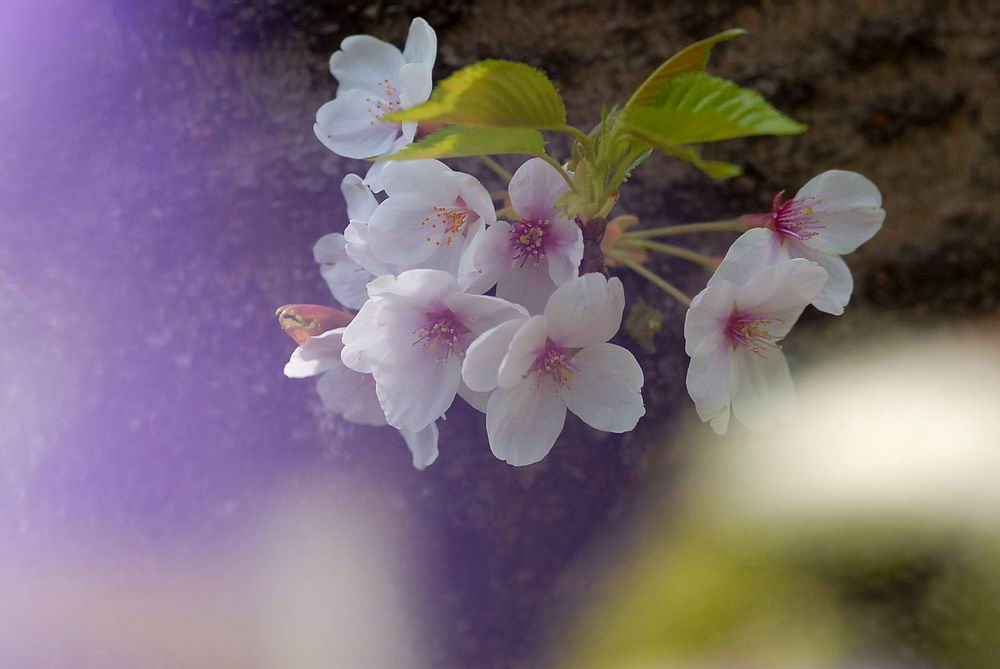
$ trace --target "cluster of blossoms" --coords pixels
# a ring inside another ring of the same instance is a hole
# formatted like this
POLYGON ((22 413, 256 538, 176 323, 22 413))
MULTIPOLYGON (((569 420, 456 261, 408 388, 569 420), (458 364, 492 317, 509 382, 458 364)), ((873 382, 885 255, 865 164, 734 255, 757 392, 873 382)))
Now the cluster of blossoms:
MULTIPOLYGON (((340 309, 296 304, 279 309, 279 319, 298 344, 284 370, 289 378, 317 377, 322 404, 350 422, 398 429, 421 470, 438 457, 438 422, 460 398, 484 415, 489 445, 496 457, 517 466, 544 459, 563 429, 568 409, 594 429, 618 433, 631 431, 645 412, 642 396, 643 372, 632 353, 610 342, 621 326, 626 301, 621 280, 607 277, 604 262, 588 268, 584 257, 595 248, 689 301, 645 266, 634 252, 676 248, 650 241, 659 231, 617 232, 613 243, 588 249, 586 221, 565 206, 574 181, 558 162, 537 157, 526 160, 510 177, 506 190, 496 199, 474 176, 455 171, 436 159, 379 161, 363 177, 349 173, 340 184, 350 220, 343 233, 324 235, 314 246, 315 261, 340 309)), ((841 258, 876 233, 884 216, 879 192, 864 176, 832 170, 813 179, 786 203, 777 196, 772 213, 746 216, 721 228, 746 230, 731 247, 703 291, 691 300, 684 326, 687 354, 691 357, 687 385, 700 417, 723 434, 732 414, 750 428, 765 428, 792 409, 795 394, 780 344, 808 303, 830 314, 841 314, 852 292, 851 274, 841 258)), ((329 61, 340 86, 336 98, 319 109, 314 130, 325 146, 343 157, 370 158, 396 153, 417 138, 417 124, 386 117, 429 100, 436 34, 424 20, 414 19, 403 51, 370 36, 349 36, 329 61)))

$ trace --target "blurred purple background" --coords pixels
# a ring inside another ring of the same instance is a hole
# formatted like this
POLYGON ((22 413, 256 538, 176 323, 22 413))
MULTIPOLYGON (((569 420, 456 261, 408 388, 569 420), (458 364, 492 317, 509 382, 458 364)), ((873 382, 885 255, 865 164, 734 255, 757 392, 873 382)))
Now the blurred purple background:
POLYGON ((23 566, 56 552, 68 560, 95 547, 144 560, 209 559, 279 497, 294 497, 298 480, 377 490, 364 501, 393 522, 379 529, 390 536, 418 536, 410 559, 421 579, 415 584, 434 666, 498 666, 534 651, 543 637, 559 574, 599 528, 621 513, 630 470, 614 445, 574 424, 566 437, 574 457, 519 472, 492 458, 481 417, 464 407, 448 414, 439 461, 424 474, 412 470, 409 453, 393 431, 347 426, 322 413, 312 382, 287 380, 280 371, 294 345, 275 325, 274 307, 288 302, 331 302, 310 255, 315 239, 346 224, 338 182, 349 166, 329 155, 310 132, 315 109, 334 92, 322 53, 279 43, 226 41, 224 20, 184 5, 68 0, 40 5, 19 0, 0 9, 0 147, 0 347, 0 529, 4 564, 23 566))

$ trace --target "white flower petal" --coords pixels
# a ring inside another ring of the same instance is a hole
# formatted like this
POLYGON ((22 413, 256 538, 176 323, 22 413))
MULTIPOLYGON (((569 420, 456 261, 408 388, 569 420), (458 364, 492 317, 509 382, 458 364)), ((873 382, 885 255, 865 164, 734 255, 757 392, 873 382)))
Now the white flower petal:
MULTIPOLYGON (((459 273, 459 282, 471 293, 482 293, 493 287, 499 278, 509 273, 513 264, 509 243, 511 225, 504 221, 498 221, 492 225, 479 230, 469 243, 464 253, 459 273)), ((507 295, 497 295, 509 299, 507 295)))
POLYGON ((454 177, 458 188, 458 195, 469 209, 478 216, 480 225, 491 225, 496 222, 496 212, 493 200, 489 192, 478 179, 468 174, 456 172, 454 177))
POLYGON ((341 182, 341 191, 346 203, 349 221, 356 221, 367 222, 378 203, 372 192, 360 177, 354 174, 347 174, 341 182))
POLYGON ((349 369, 341 363, 332 367, 320 377, 317 383, 317 390, 323 404, 329 410, 354 423, 376 426, 383 426, 387 424, 376 394, 374 378, 369 374, 362 374, 349 369))
POLYGON ((540 354, 544 351, 547 335, 547 324, 544 316, 531 316, 519 329, 513 336, 507 352, 500 364, 497 381, 500 387, 509 389, 519 385, 526 376, 540 354))
POLYGON ((438 456, 438 445, 439 435, 436 423, 432 423, 418 431, 403 429, 398 430, 410 451, 412 456, 413 465, 417 470, 422 470, 434 463, 438 456))
MULTIPOLYGON (((371 165, 366 173, 364 180, 364 184, 371 189, 372 193, 382 193, 385 189, 383 175, 384 169, 393 162, 388 161, 375 161, 371 165)), ((414 135, 410 124, 403 123, 402 126, 403 134, 395 140, 390 150, 382 155, 390 155, 395 153, 406 147, 413 141, 414 135)))
POLYGON ((645 412, 641 392, 644 374, 634 356, 624 348, 612 344, 602 343, 583 348, 572 357, 573 374, 562 388, 562 395, 569 410, 593 428, 609 432, 620 433, 632 430, 645 412))
POLYGON ((397 276, 381 276, 369 284, 369 293, 370 297, 390 295, 419 298, 421 303, 427 305, 442 305, 445 296, 458 290, 458 285, 454 276, 446 272, 430 269, 414 269, 403 272, 397 276))
POLYGON ((769 349, 764 356, 744 347, 736 347, 733 354, 733 388, 732 413, 742 423, 753 430, 765 430, 771 428, 777 421, 785 420, 794 413, 796 400, 793 384, 785 356, 779 349, 769 349))
POLYGON ((399 77, 409 103, 406 107, 425 102, 429 98, 432 88, 432 76, 430 67, 421 63, 409 63, 400 70, 399 77))
POLYGON ((405 60, 411 63, 422 63, 432 68, 435 62, 437 47, 437 38, 434 30, 423 18, 417 17, 412 20, 403 53, 405 60))
POLYGON ((780 337, 785 335, 795 323, 803 310, 819 293, 827 279, 827 272, 816 263, 800 258, 780 261, 756 273, 745 283, 736 288, 736 306, 742 312, 772 320, 769 330, 771 334, 780 337))
POLYGON ((459 194, 458 182, 453 171, 443 163, 437 160, 406 160, 404 161, 391 161, 387 164, 384 174, 384 184, 387 195, 391 197, 403 194, 420 195, 430 202, 437 204, 453 204, 459 194))
POLYGON ((314 261, 321 264, 332 264, 345 261, 350 261, 346 251, 346 240, 344 235, 339 233, 330 233, 320 238, 313 246, 313 253, 314 261))
POLYGON ((548 272, 556 287, 577 278, 583 255, 584 247, 581 228, 574 223, 562 218, 555 218, 546 234, 546 257, 548 272))
POLYGON ((340 262, 321 266, 320 273, 335 300, 344 307, 355 310, 360 309, 368 299, 367 284, 374 278, 372 274, 352 261, 348 260, 340 262))
POLYGON ((532 314, 541 314, 544 310, 546 304, 556 288, 549 275, 546 263, 537 263, 530 260, 523 263, 515 260, 510 271, 497 280, 496 292, 497 296, 507 300, 521 305, 532 314))
POLYGON ((380 204, 372 215, 368 227, 369 246, 376 258, 382 262, 402 266, 413 266, 424 262, 441 249, 445 239, 445 225, 437 223, 436 214, 431 203, 421 196, 406 193, 390 197, 380 204))
POLYGON ((882 225, 885 215, 880 191, 871 181, 858 173, 840 170, 831 170, 818 175, 805 184, 796 195, 795 200, 815 198, 814 217, 822 226, 814 237, 804 240, 805 244, 824 253, 843 255, 852 252, 878 232, 882 225))
POLYGON ((338 81, 341 90, 348 89, 359 89, 385 95, 384 81, 388 80, 391 84, 395 83, 401 69, 406 63, 403 54, 393 45, 368 35, 354 35, 346 38, 342 41, 340 49, 332 54, 329 63, 330 71, 338 81))
POLYGON ((697 354, 692 356, 686 376, 686 383, 689 394, 694 402, 701 421, 711 421, 717 433, 724 434, 728 425, 729 408, 731 401, 731 380, 733 347, 722 333, 717 331, 702 341, 697 354))
POLYGON ((503 323, 515 319, 526 319, 529 315, 523 307, 500 298, 490 296, 469 294, 458 292, 454 292, 444 297, 444 304, 472 334, 476 336, 503 323))
POLYGON ((554 381, 548 378, 537 379, 533 377, 519 385, 510 389, 498 388, 492 395, 488 404, 486 419, 488 436, 491 449, 496 457, 516 466, 528 465, 540 461, 548 454, 562 430, 567 409, 554 381))
POLYGON ((391 358, 382 361, 373 368, 376 384, 376 392, 388 423, 398 429, 420 430, 444 414, 452 404, 457 393, 461 378, 461 364, 457 356, 452 356, 447 360, 438 360, 434 354, 410 343, 411 351, 395 351, 391 358))
POLYGON ((371 251, 370 245, 368 241, 368 226, 366 222, 355 221, 349 224, 344 230, 345 246, 345 251, 350 259, 373 275, 378 276, 389 274, 396 274, 399 270, 398 266, 385 263, 378 260, 371 251))
POLYGON ((290 378, 306 378, 320 374, 340 364, 341 349, 343 348, 342 339, 345 328, 337 328, 309 338, 304 344, 296 348, 284 368, 284 375, 290 378))
POLYGON ((555 204, 558 199, 569 190, 568 185, 554 168, 541 158, 532 158, 520 166, 513 175, 508 188, 508 192, 514 211, 523 218, 546 220, 554 220, 558 213, 558 209, 555 204))
POLYGON ((850 299, 853 289, 853 280, 850 269, 846 263, 840 256, 824 254, 801 243, 793 244, 787 244, 792 257, 802 257, 817 263, 827 271, 828 278, 820 291, 811 303, 821 311, 834 315, 841 315, 850 299))
POLYGON ((400 132, 398 125, 381 122, 371 113, 372 103, 368 101, 369 94, 359 89, 350 89, 342 92, 333 100, 323 104, 317 112, 314 132, 317 138, 329 149, 338 155, 351 158, 367 158, 387 153, 393 146, 400 132))
POLYGON ((489 397, 491 396, 491 392, 481 391, 474 391, 462 382, 459 387, 458 394, 464 401, 481 413, 485 413, 487 409, 489 397))
POLYGON ((721 331, 733 310, 735 302, 735 286, 726 279, 714 282, 709 282, 708 286, 693 298, 685 317, 684 331, 685 341, 685 351, 689 356, 693 356, 698 348, 704 340, 721 331))
POLYGON ((760 270, 787 256, 781 252, 781 237, 770 228, 754 228, 744 233, 732 244, 722 262, 709 281, 709 286, 714 282, 724 280, 736 285, 741 285, 760 270))
POLYGON ((383 301, 370 299, 362 307, 351 322, 343 331, 343 349, 341 353, 341 360, 346 367, 360 373, 372 373, 372 360, 370 354, 380 358, 385 354, 385 340, 380 334, 378 323, 378 317, 379 313, 385 305, 383 301))
POLYGON ((608 279, 599 273, 589 273, 562 285, 550 297, 544 312, 549 324, 549 337, 562 347, 577 348, 607 341, 616 334, 620 326, 624 308, 624 291, 620 280, 615 277, 608 279))
POLYGON ((514 319, 501 324, 485 332, 472 342, 467 350, 462 367, 462 377, 465 384, 471 389, 478 392, 489 392, 497 387, 500 366, 510 347, 511 340, 527 319, 514 319))

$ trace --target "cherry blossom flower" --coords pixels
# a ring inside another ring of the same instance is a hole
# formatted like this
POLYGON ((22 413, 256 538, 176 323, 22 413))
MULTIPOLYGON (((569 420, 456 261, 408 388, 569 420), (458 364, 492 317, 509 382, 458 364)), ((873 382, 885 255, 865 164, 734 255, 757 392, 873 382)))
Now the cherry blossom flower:
POLYGON ((342 305, 351 309, 359 309, 367 299, 366 284, 378 273, 389 273, 387 269, 372 258, 363 265, 352 258, 352 253, 367 261, 366 248, 367 221, 377 205, 374 196, 358 175, 348 174, 341 183, 341 190, 347 204, 347 211, 350 222, 344 234, 333 233, 322 236, 313 247, 314 260, 321 265, 320 272, 334 297, 342 305), (349 233, 354 241, 354 249, 348 248, 347 237, 349 233))
POLYGON ((557 171, 542 159, 534 158, 525 162, 514 174, 510 182, 508 192, 516 218, 515 222, 498 221, 485 229, 470 247, 467 260, 460 273, 460 279, 475 292, 484 292, 495 284, 497 296, 523 305, 532 313, 540 313, 545 307, 547 300, 556 288, 577 277, 583 254, 582 233, 578 225, 564 215, 555 202, 568 190, 568 186, 557 171))
POLYGON ((624 348, 606 342, 619 330, 624 307, 624 292, 620 280, 592 272, 563 284, 552 293, 541 315, 507 321, 486 332, 472 344, 463 364, 463 380, 472 390, 491 393, 486 410, 487 433, 493 454, 513 465, 528 465, 539 461, 547 455, 564 427, 567 408, 595 429, 618 433, 630 431, 645 412, 642 397, 643 373, 633 355, 624 348))
MULTIPOLYGON (((386 426, 387 423, 376 396, 374 380, 370 374, 362 374, 349 369, 341 362, 342 336, 345 328, 341 327, 312 336, 304 340, 293 352, 284 369, 284 374, 290 378, 305 378, 318 376, 317 390, 324 407, 350 422, 373 426, 386 426)), ((411 452, 414 468, 424 469, 435 461, 438 455, 438 431, 435 423, 431 423, 419 431, 403 429, 398 430, 411 452)))
POLYGON ((372 256, 381 263, 399 268, 428 268, 457 273, 464 251, 481 227, 496 222, 496 212, 490 194, 475 177, 452 170, 438 160, 393 161, 385 170, 384 179, 387 198, 379 204, 371 215, 367 231, 368 243, 372 256))
MULTIPOLYGON (((827 272, 816 263, 800 258, 780 260, 764 268, 740 261, 746 257, 731 250, 708 286, 693 299, 684 321, 685 349, 691 360, 687 375, 687 387, 701 419, 709 422, 718 435, 727 432, 731 412, 741 422, 752 429, 766 429, 795 410, 795 394, 787 363, 779 343, 791 329, 806 306, 819 294, 827 280, 827 272)), ((770 231, 759 229, 746 233, 754 243, 771 235, 770 231)))
POLYGON ((481 333, 509 320, 527 316, 522 308, 495 297, 469 294, 462 291, 454 276, 439 270, 417 269, 403 272, 398 276, 384 275, 368 284, 369 299, 343 333, 342 361, 348 368, 374 376, 377 396, 388 423, 396 428, 420 431, 444 414, 458 394, 475 407, 483 411, 485 396, 471 392, 461 382, 461 362, 470 343, 481 333))
MULTIPOLYGON (((339 50, 331 55, 329 67, 339 86, 335 99, 322 105, 317 113, 314 131, 318 139, 335 154, 350 158, 368 158, 394 153, 414 140, 417 124, 384 121, 386 115, 425 102, 429 97, 432 87, 432 69, 436 58, 437 40, 435 32, 423 18, 414 18, 403 50, 368 35, 354 35, 344 39, 339 50)), ((382 191, 381 174, 385 163, 375 162, 365 180, 377 192, 382 191)))
POLYGON ((757 244, 743 248, 749 262, 765 265, 783 258, 805 258, 818 264, 828 272, 829 279, 812 303, 819 310, 836 315, 842 314, 853 290, 853 281, 849 268, 840 256, 852 252, 878 232, 884 220, 881 194, 876 186, 862 175, 849 171, 829 170, 813 178, 800 189, 793 199, 782 202, 783 191, 775 196, 772 213, 744 216, 744 220, 751 225, 763 227, 773 232, 769 238, 755 237, 757 244))

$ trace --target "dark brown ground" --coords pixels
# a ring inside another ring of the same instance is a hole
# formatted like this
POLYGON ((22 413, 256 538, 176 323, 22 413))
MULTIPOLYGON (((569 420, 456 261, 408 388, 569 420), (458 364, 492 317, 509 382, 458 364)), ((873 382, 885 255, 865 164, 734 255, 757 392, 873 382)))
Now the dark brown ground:
MULTIPOLYGON (((882 188, 888 217, 882 234, 848 259, 857 280, 854 301, 840 319, 809 312, 786 346, 795 366, 872 336, 873 325, 902 324, 932 327, 949 319, 972 319, 997 312, 1000 301, 1000 121, 1000 4, 993 2, 739 2, 686 0, 674 2, 459 2, 287 3, 276 0, 190 0, 176 3, 121 3, 109 18, 124 17, 110 36, 122 65, 112 75, 157 103, 127 115, 130 131, 174 137, 198 163, 167 162, 177 180, 166 214, 218 232, 218 256, 234 263, 225 283, 206 286, 192 282, 184 264, 150 268, 188 291, 230 291, 240 299, 250 290, 260 303, 211 316, 252 329, 271 318, 268 305, 322 300, 325 292, 309 255, 311 241, 346 224, 337 186, 344 173, 364 166, 332 156, 311 136, 312 115, 336 89, 325 62, 344 36, 363 31, 401 44, 412 16, 423 15, 437 29, 440 47, 435 79, 482 57, 522 60, 547 71, 565 97, 571 121, 583 127, 595 121, 602 104, 621 102, 658 63, 694 40, 740 25, 752 34, 717 48, 711 71, 757 89, 781 109, 812 127, 805 136, 722 143, 707 150, 709 156, 743 164, 746 176, 717 185, 688 165, 654 156, 625 187, 618 212, 637 213, 646 225, 711 220, 767 209, 776 190, 793 190, 825 168, 860 170, 882 188), (136 74, 129 67, 155 61, 155 71, 136 74), (223 206, 201 209, 206 192, 223 206)), ((621 438, 590 431, 573 418, 551 456, 540 465, 515 471, 491 459, 479 417, 457 411, 443 428, 441 460, 424 475, 406 471, 402 459, 380 455, 360 465, 353 459, 373 434, 335 427, 342 438, 322 465, 342 469, 392 466, 397 485, 391 504, 411 505, 435 526, 427 540, 428 581, 421 601, 434 667, 533 667, 560 604, 573 586, 561 578, 576 556, 621 524, 642 489, 667 485, 657 461, 672 450, 670 442, 652 438, 693 415, 683 382, 682 308, 637 278, 622 274, 630 300, 641 296, 666 314, 655 354, 646 354, 623 333, 618 340, 636 352, 647 374, 647 418, 636 432, 621 438)), ((276 374, 289 343, 274 331, 275 359, 249 359, 233 386, 297 394, 314 403, 310 387, 286 385, 276 374)), ((114 202, 122 192, 156 192, 158 181, 123 171, 87 198, 114 202)), ((656 267, 692 295, 707 277, 681 261, 663 260, 656 267)), ((288 426, 297 453, 317 453, 317 429, 288 426)), ((685 240, 701 251, 721 254, 730 238, 719 234, 685 240)), ((201 243, 182 226, 162 235, 165 246, 201 243)), ((150 318, 174 323, 206 317, 193 308, 150 318)), ((475 162, 461 165, 497 185, 475 162)), ((325 423, 320 439, 333 443, 335 435, 325 423)), ((114 173, 114 149, 108 148, 108 173, 114 173)), ((279 412, 270 421, 296 420, 279 412)))

